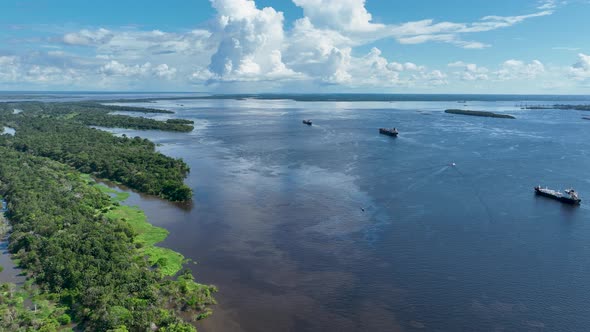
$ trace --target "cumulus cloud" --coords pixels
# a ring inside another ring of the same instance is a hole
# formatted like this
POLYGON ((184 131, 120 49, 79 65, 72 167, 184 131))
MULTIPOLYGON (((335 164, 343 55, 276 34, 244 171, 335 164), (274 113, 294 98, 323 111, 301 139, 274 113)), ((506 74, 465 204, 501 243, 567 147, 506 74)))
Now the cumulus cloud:
POLYGON ((446 85, 449 83, 447 79, 447 75, 439 70, 433 70, 429 72, 421 72, 413 76, 414 81, 425 82, 425 86, 435 86, 446 85))
POLYGON ((545 72, 545 66, 538 60, 534 60, 530 63, 526 63, 522 61, 518 60, 511 59, 504 62, 496 73, 498 79, 501 80, 529 79, 533 79, 545 72))
POLYGON ((577 80, 583 80, 590 79, 590 56, 582 53, 578 53, 578 61, 567 69, 572 77, 577 80))
MULTIPOLYGON (((378 40, 396 41, 401 44, 445 43, 466 49, 482 49, 493 46, 474 39, 480 33, 510 27, 528 20, 552 14, 562 1, 538 1, 536 12, 524 15, 508 16, 486 16, 470 22, 437 21, 430 19, 394 24, 375 22, 373 16, 366 7, 366 0, 291 0, 304 15, 286 26, 283 13, 271 7, 260 8, 254 0, 208 0, 217 13, 205 28, 182 32, 169 32, 158 30, 145 31, 135 28, 85 29, 67 33, 53 40, 55 49, 19 59, 0 55, 0 80, 7 81, 18 76, 46 82, 68 79, 76 73, 86 81, 119 82, 160 82, 166 79, 169 83, 190 84, 256 82, 268 82, 273 85, 292 83, 311 86, 336 84, 351 87, 382 87, 437 86, 447 84, 451 78, 466 81, 489 80, 513 80, 537 77, 547 70, 539 60, 528 63, 516 60, 510 60, 491 70, 471 63, 456 62, 448 65, 444 71, 412 62, 411 58, 399 59, 394 52, 386 55, 374 46, 368 53, 359 51, 370 48, 378 40), (89 57, 89 49, 95 50, 89 57), (87 48, 80 52, 80 46, 87 48)), ((572 77, 585 77, 587 70, 582 60, 567 70, 572 77)))
POLYGON ((171 79, 176 75, 177 69, 175 68, 170 67, 166 64, 160 64, 153 69, 153 73, 158 77, 162 78, 171 79))
POLYGON ((101 66, 98 72, 105 77, 131 77, 152 76, 169 79, 173 78, 177 70, 168 66, 167 64, 161 64, 155 67, 151 63, 147 62, 141 65, 126 65, 115 60, 111 60, 111 61, 101 66))
POLYGON ((391 61, 384 57, 380 49, 373 47, 369 53, 362 57, 358 58, 352 58, 348 70, 350 74, 352 84, 356 87, 373 87, 378 86, 382 88, 390 88, 419 86, 426 88, 448 84, 447 75, 439 70, 430 70, 425 66, 418 65, 411 62, 399 63, 401 62, 391 61))
POLYGON ((319 28, 325 28, 335 30, 341 30, 351 32, 371 32, 383 29, 386 25, 372 23, 372 16, 365 7, 365 0, 292 0, 295 4, 303 9, 305 17, 307 17, 313 25, 319 28))
POLYGON ((462 69, 461 71, 453 73, 462 80, 466 81, 489 80, 489 70, 484 67, 480 67, 476 64, 470 63, 465 63, 461 61, 456 61, 458 62, 449 63, 447 67, 462 69))
POLYGON ((254 1, 250 0, 211 0, 211 4, 217 11, 217 24, 210 38, 218 43, 217 49, 212 56, 208 69, 216 80, 249 80, 256 78, 263 80, 296 78, 298 74, 283 63, 282 56, 284 37, 283 23, 284 19, 283 14, 270 7, 258 9, 254 1))

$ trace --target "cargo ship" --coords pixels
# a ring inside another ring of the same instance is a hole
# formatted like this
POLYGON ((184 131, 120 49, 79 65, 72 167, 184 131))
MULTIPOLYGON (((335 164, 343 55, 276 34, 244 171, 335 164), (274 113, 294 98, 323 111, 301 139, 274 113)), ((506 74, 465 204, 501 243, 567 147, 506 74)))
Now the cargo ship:
POLYGON ((540 186, 536 186, 534 189, 537 195, 539 195, 557 200, 567 204, 578 205, 581 203, 581 199, 579 197, 577 193, 574 189, 567 189, 564 193, 550 189, 546 188, 541 188, 540 186))
POLYGON ((399 133, 397 129, 395 128, 380 128, 379 131, 380 134, 386 135, 394 137, 397 137, 399 133))
POLYGON ((310 126, 312 125, 312 121, 310 120, 303 120, 302 123, 307 125, 310 126))

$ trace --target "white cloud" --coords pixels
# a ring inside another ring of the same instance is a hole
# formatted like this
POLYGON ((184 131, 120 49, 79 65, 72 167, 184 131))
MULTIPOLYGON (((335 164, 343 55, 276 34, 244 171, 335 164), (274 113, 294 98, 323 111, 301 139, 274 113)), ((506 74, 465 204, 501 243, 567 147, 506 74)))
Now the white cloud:
POLYGON ((201 66, 207 66, 207 60, 212 54, 211 48, 216 46, 210 44, 211 32, 201 29, 180 33, 171 33, 158 30, 146 31, 131 29, 125 29, 121 31, 112 31, 100 28, 96 30, 83 30, 64 35, 62 39, 65 45, 94 47, 96 54, 95 59, 108 60, 114 59, 121 61, 164 63, 178 67, 189 63, 201 66))
POLYGON ((174 77, 177 70, 168 66, 167 64, 161 64, 155 67, 153 67, 151 63, 147 62, 142 65, 126 65, 115 60, 111 60, 111 61, 101 66, 98 72, 104 77, 141 77, 154 76, 154 77, 170 79, 174 77))
POLYGON ((381 50, 374 47, 368 54, 354 62, 354 68, 352 71, 356 81, 368 86, 381 84, 382 85, 391 86, 400 84, 400 72, 404 70, 404 65, 394 62, 389 62, 382 54, 381 50))
POLYGON ((466 41, 462 39, 462 35, 491 31, 512 26, 522 22, 528 19, 550 15, 554 12, 548 9, 543 11, 527 15, 513 16, 487 16, 474 23, 465 23, 443 22, 436 23, 431 19, 409 22, 388 28, 392 36, 396 38, 401 44, 419 44, 429 42, 440 42, 449 43, 467 49, 481 49, 491 46, 487 44, 475 41, 466 41))
POLYGON ((50 66, 42 66, 34 65, 26 72, 25 77, 26 80, 31 82, 38 83, 42 83, 61 82, 63 83, 76 81, 80 79, 80 75, 75 70, 71 69, 64 69, 56 67, 50 66))
POLYGON ((538 4, 537 8, 541 10, 555 9, 556 8, 562 5, 564 5, 568 3, 568 1, 562 0, 538 0, 538 4))
MULTIPOLYGON (((549 70, 538 60, 527 63, 517 60, 510 60, 490 69, 471 63, 455 62, 440 70, 416 63, 410 58, 396 58, 395 52, 386 55, 375 46, 367 54, 360 54, 360 49, 370 48, 378 40, 396 41, 401 44, 445 43, 465 49, 482 49, 493 46, 475 39, 479 33, 510 27, 528 20, 549 15, 563 2, 559 0, 532 3, 538 10, 527 15, 505 16, 488 16, 469 22, 437 21, 430 19, 394 24, 383 24, 375 21, 365 5, 367 0, 290 0, 303 11, 303 16, 286 26, 283 14, 271 7, 259 8, 254 0, 209 0, 217 15, 205 28, 182 32, 169 32, 158 30, 145 31, 134 28, 81 30, 61 35, 54 49, 19 58, 0 56, 0 81, 8 82, 19 77, 23 80, 60 84, 77 75, 90 84, 98 81, 105 86, 116 83, 122 86, 173 86, 185 87, 191 84, 237 84, 248 82, 244 85, 253 89, 263 85, 249 84, 255 82, 277 87, 290 84, 315 88, 319 85, 340 85, 353 88, 428 87, 445 85, 452 81, 519 80, 539 77, 549 70)), ((576 65, 561 69, 562 75, 580 79, 588 77, 588 70, 581 59, 576 65)))
POLYGON ((545 66, 538 60, 534 60, 530 63, 526 63, 522 61, 518 60, 511 59, 506 61, 501 65, 499 70, 495 73, 499 80, 514 80, 529 79, 533 79, 545 72, 545 66))
POLYGON ((419 74, 413 76, 415 82, 416 81, 424 81, 426 86, 436 86, 445 85, 449 84, 446 74, 439 70, 432 70, 434 71, 426 72, 422 72, 419 74))
POLYGON ((130 66, 123 64, 115 60, 112 60, 104 65, 99 69, 99 73, 105 76, 139 76, 144 75, 151 69, 151 65, 149 62, 142 65, 138 65, 130 66))
POLYGON ((465 63, 461 61, 456 61, 458 62, 449 63, 447 67, 454 68, 458 68, 463 70, 459 72, 454 72, 454 75, 458 76, 461 80, 468 81, 476 81, 480 80, 484 81, 489 79, 489 70, 484 67, 480 67, 476 64, 470 63, 465 63))
POLYGON ((372 23, 372 15, 365 9, 365 0, 292 0, 295 4, 303 9, 305 17, 307 17, 313 25, 321 29, 328 29, 351 32, 373 32, 385 28, 385 25, 372 23))
POLYGON ((153 69, 154 75, 160 78, 171 79, 175 76, 177 70, 178 69, 170 67, 166 64, 160 64, 153 69))
POLYGON ((590 79, 590 56, 582 53, 578 53, 578 61, 570 67, 568 68, 569 74, 576 80, 583 80, 590 79))
POLYGON ((102 28, 94 31, 87 30, 85 29, 78 32, 69 33, 63 36, 63 41, 64 43, 72 45, 93 46, 101 45, 107 43, 114 37, 113 33, 108 30, 102 28))
POLYGON ((284 79, 291 79, 300 76, 282 61, 282 52, 284 40, 283 20, 284 22, 283 12, 278 12, 269 6, 259 10, 253 0, 211 0, 212 5, 217 11, 217 24, 210 39, 216 41, 218 46, 211 59, 208 69, 213 75, 214 80, 227 80, 231 81, 250 80, 257 78, 261 80, 284 79))
POLYGON ((558 47, 554 47, 551 49, 555 50, 572 51, 578 51, 581 49, 577 47, 568 47, 560 46, 558 47))
POLYGON ((20 69, 20 62, 18 57, 14 56, 0 56, 0 80, 5 82, 14 81, 18 79, 18 73, 20 69))

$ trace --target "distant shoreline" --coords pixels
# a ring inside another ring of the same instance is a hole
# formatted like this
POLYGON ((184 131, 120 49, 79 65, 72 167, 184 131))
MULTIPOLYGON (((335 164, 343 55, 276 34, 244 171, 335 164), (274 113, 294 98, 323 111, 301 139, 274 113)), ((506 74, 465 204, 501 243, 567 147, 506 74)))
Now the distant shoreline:
POLYGON ((583 100, 590 104, 590 97, 586 95, 550 95, 528 94, 391 94, 369 93, 261 93, 220 94, 200 92, 71 92, 31 92, 27 91, 19 92, 0 91, 0 99, 6 99, 12 101, 19 99, 28 101, 53 99, 66 99, 70 97, 80 100, 100 102, 146 102, 180 100, 240 100, 245 99, 268 100, 290 100, 304 102, 387 102, 424 101, 456 102, 495 101, 512 101, 516 103, 533 101, 537 102, 558 100, 563 101, 579 102, 583 100), (104 96, 113 98, 100 98, 104 96))

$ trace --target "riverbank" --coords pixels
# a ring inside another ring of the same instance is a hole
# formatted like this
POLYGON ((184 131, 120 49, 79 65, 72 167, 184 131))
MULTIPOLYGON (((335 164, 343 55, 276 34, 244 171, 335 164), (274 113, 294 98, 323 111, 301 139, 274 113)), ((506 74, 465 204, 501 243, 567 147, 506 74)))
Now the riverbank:
POLYGON ((186 261, 183 255, 171 249, 157 246, 155 245, 160 243, 168 237, 169 233, 166 229, 152 225, 148 222, 147 217, 143 210, 136 206, 124 205, 125 201, 129 198, 130 194, 126 192, 112 188, 103 183, 96 182, 90 175, 84 174, 82 177, 92 185, 111 197, 112 204, 104 214, 108 219, 125 222, 132 228, 136 235, 134 240, 139 252, 139 256, 147 257, 150 264, 158 269, 163 276, 172 277, 182 270, 183 265, 186 261))

